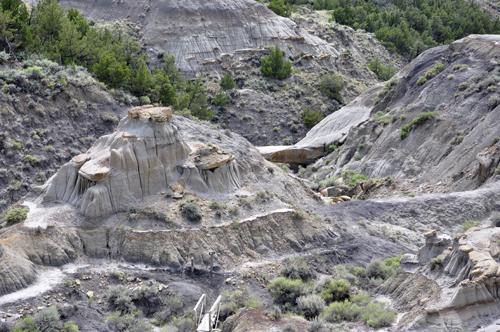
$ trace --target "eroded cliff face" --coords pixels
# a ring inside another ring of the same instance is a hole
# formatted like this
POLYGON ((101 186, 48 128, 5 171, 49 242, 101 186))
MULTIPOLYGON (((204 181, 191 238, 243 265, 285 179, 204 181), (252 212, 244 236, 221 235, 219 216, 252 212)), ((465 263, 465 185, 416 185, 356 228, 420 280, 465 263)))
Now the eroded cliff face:
POLYGON ((398 324, 405 331, 453 331, 460 329, 475 327, 478 322, 484 327, 498 318, 500 277, 500 265, 498 261, 500 250, 498 242, 500 238, 500 231, 498 227, 490 226, 485 224, 478 227, 472 227, 464 233, 455 235, 453 241, 446 235, 439 235, 434 231, 426 232, 426 243, 419 251, 417 255, 406 254, 402 257, 400 271, 377 289, 380 293, 391 296, 400 310, 407 312, 398 324), (413 289, 409 292, 402 291, 403 289, 413 289), (408 288, 409 283, 416 286, 408 288))
POLYGON ((170 122, 172 115, 171 108, 155 108, 150 105, 131 109, 113 134, 99 138, 87 153, 76 156, 59 170, 44 186, 38 189, 41 194, 41 200, 46 203, 56 201, 67 202, 78 207, 83 215, 90 218, 106 216, 114 212, 127 211, 129 206, 136 204, 145 197, 165 189, 167 185, 177 183, 182 176, 185 183, 196 191, 206 193, 210 191, 221 192, 232 190, 240 186, 239 170, 233 156, 217 147, 208 146, 203 143, 192 143, 191 147, 181 139, 177 130, 170 122))
POLYGON ((495 170, 500 162, 496 148, 500 131, 498 119, 500 110, 498 84, 500 80, 497 63, 500 53, 500 35, 473 35, 448 45, 426 51, 395 75, 391 81, 369 89, 345 107, 327 117, 312 129, 303 140, 296 144, 296 148, 324 150, 331 144, 342 145, 342 149, 334 152, 324 158, 333 161, 327 165, 324 161, 318 164, 322 178, 338 176, 348 169, 375 178, 391 176, 397 179, 413 178, 406 184, 417 192, 435 192, 469 190, 494 180, 495 170))
MULTIPOLYGON (((332 40, 328 42, 319 36, 324 34, 312 30, 311 25, 306 22, 297 22, 277 15, 260 2, 252 0, 216 1, 192 0, 181 1, 173 0, 146 1, 138 2, 125 0, 112 2, 100 1, 95 3, 79 0, 65 0, 60 3, 68 8, 76 8, 88 19, 109 21, 124 20, 134 22, 142 25, 140 40, 147 48, 151 56, 151 65, 160 64, 155 54, 159 51, 175 55, 177 65, 185 77, 191 78, 203 73, 230 71, 234 73, 243 72, 253 67, 243 59, 257 55, 257 63, 261 57, 267 55, 270 50, 265 47, 279 45, 289 58, 302 67, 313 69, 322 67, 333 68, 345 74, 365 88, 367 83, 376 81, 375 75, 361 64, 366 62, 365 55, 359 50, 363 47, 353 42, 356 38, 347 37, 351 32, 339 34, 339 38, 348 41, 348 47, 332 40), (357 59, 344 52, 346 48, 356 50, 357 59)), ((383 49, 381 45, 374 42, 376 46, 383 49)), ((350 90, 360 88, 353 85, 350 90)), ((382 51, 385 56, 389 53, 382 51)))
POLYGON ((15 224, 2 224, 0 231, 0 275, 2 282, 0 293, 7 293, 25 287, 35 279, 38 265, 61 266, 82 257, 101 258, 146 264, 181 271, 193 257, 196 268, 207 269, 212 251, 216 254, 214 262, 216 270, 233 268, 247 258, 300 251, 334 241, 338 236, 322 223, 294 210, 289 203, 298 200, 311 203, 317 200, 312 192, 278 168, 266 162, 252 145, 239 135, 208 128, 203 124, 181 117, 173 121, 170 108, 144 106, 130 109, 113 134, 100 137, 87 152, 76 156, 42 186, 33 191, 18 207, 29 208, 27 219, 15 224), (193 202, 200 206, 200 220, 194 221, 186 217, 183 205, 193 202), (215 208, 210 204, 215 197, 222 201, 215 208), (226 204, 234 208, 229 214, 226 204), (170 189, 172 194, 164 195, 170 189))

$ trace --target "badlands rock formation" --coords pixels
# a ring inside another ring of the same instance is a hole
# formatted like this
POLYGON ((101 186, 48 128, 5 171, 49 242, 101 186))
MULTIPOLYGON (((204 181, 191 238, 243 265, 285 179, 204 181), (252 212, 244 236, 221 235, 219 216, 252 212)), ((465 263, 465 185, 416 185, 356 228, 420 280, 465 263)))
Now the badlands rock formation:
POLYGON ((496 227, 490 226, 472 227, 464 233, 460 233, 454 236, 453 241, 446 235, 438 235, 435 230, 426 233, 426 243, 419 251, 417 255, 406 254, 402 257, 400 271, 379 287, 379 292, 391 296, 402 311, 408 311, 399 324, 403 331, 454 331, 458 329, 473 328, 479 321, 484 327, 498 318, 498 304, 500 281, 500 266, 498 259, 500 252, 500 230, 496 227), (415 285, 410 292, 407 292, 409 284, 415 285))
POLYGON ((172 111, 168 108, 154 108, 150 105, 129 110, 128 116, 121 121, 117 129, 113 134, 101 137, 87 153, 76 156, 58 172, 41 188, 43 202, 60 201, 67 202, 79 207, 81 213, 87 217, 105 216, 113 212, 127 211, 128 207, 139 202, 142 198, 165 189, 167 185, 175 183, 182 177, 189 187, 199 192, 226 191, 240 186, 238 167, 230 154, 216 147, 209 147, 202 143, 192 143, 191 147, 181 139, 177 130, 171 123, 172 111))
MULTIPOLYGON (((400 178, 414 177, 413 185, 440 183, 434 190, 469 190, 489 181, 500 163, 500 159, 495 147, 500 130, 500 124, 497 120, 500 115, 498 84, 500 80, 496 58, 500 57, 500 35, 472 35, 446 46, 437 47, 424 52, 399 72, 385 87, 375 86, 366 91, 347 106, 327 117, 312 129, 303 140, 294 146, 298 149, 316 149, 324 151, 331 144, 343 144, 342 149, 327 157, 334 161, 327 166, 332 171, 328 176, 339 175, 348 170, 378 178, 389 176, 400 178), (404 126, 412 126, 405 138, 400 137, 404 126), (432 71, 437 62, 444 66, 441 72, 432 71), (417 79, 428 76, 425 84, 417 84, 417 79), (422 118, 421 113, 436 112, 422 118)), ((286 146, 282 155, 294 149, 286 146)), ((273 155, 280 155, 276 148, 273 155)))
MULTIPOLYGON (((338 45, 334 46, 291 20, 277 15, 260 2, 252 0, 235 0, 231 1, 219 0, 210 1, 202 0, 163 0, 151 2, 140 2, 125 0, 114 2, 90 2, 82 0, 64 0, 60 3, 68 8, 76 8, 87 18, 98 20, 112 21, 120 19, 141 23, 143 27, 141 41, 146 44, 151 55, 152 65, 157 61, 155 53, 161 50, 168 54, 174 54, 177 65, 185 77, 195 77, 201 73, 220 72, 224 69, 237 71, 247 69, 244 64, 232 61, 257 54, 260 58, 270 51, 264 47, 279 44, 289 57, 294 57, 308 68, 323 66, 343 68, 341 53, 344 49, 338 45)), ((355 76, 372 82, 376 80, 375 76, 370 72, 351 64, 346 65, 350 71, 355 71, 355 76)), ((363 56, 357 49, 356 54, 363 56)), ((345 70, 345 74, 352 75, 345 70)))

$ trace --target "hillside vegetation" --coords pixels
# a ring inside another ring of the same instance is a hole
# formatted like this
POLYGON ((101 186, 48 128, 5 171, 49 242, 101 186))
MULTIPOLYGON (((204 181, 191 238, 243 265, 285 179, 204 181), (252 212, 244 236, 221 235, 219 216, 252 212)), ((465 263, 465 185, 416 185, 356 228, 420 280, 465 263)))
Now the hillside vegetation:
MULTIPOLYGON (((419 0, 411 1, 391 0, 387 1, 345 0, 315 0, 313 6, 313 10, 333 10, 332 20, 345 25, 375 33, 376 37, 390 50, 406 56, 411 60, 426 49, 450 43, 471 34, 495 34, 500 32, 500 23, 498 18, 494 19, 484 12, 479 3, 462 0, 419 0)), ((297 0, 272 0, 269 5, 270 9, 283 16, 289 16, 293 10, 294 6, 305 4, 307 1, 297 0)))

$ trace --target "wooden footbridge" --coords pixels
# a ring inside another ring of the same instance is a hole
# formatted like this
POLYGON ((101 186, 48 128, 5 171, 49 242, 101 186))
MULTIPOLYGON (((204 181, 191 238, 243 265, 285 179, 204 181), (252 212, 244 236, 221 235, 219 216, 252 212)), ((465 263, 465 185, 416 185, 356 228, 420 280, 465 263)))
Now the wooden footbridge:
POLYGON ((221 330, 216 328, 219 321, 219 317, 221 305, 221 301, 222 297, 219 295, 209 311, 207 313, 206 298, 206 294, 203 294, 200 298, 193 310, 194 310, 194 316, 197 323, 197 332, 206 332, 219 331, 221 330))

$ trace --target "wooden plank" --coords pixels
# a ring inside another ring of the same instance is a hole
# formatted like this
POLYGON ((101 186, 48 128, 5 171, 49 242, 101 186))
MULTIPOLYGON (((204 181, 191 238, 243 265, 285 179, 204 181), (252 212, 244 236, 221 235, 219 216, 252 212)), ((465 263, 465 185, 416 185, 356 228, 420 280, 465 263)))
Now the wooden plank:
POLYGON ((199 332, 208 332, 210 331, 209 322, 209 313, 208 313, 204 315, 202 321, 198 327, 197 330, 199 332))

